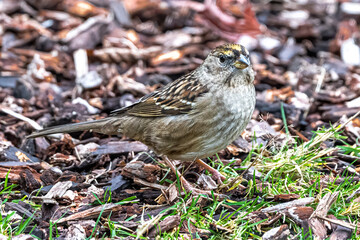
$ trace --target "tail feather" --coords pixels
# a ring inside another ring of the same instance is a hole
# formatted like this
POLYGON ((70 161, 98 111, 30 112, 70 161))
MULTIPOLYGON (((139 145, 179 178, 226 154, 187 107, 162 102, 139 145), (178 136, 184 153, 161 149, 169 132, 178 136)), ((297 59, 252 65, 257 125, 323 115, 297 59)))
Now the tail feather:
POLYGON ((40 130, 29 135, 27 138, 33 138, 59 133, 66 133, 82 131, 89 130, 95 130, 93 131, 99 130, 100 133, 102 131, 101 130, 108 121, 110 119, 104 119, 96 120, 92 121, 69 124, 68 124, 57 126, 52 127, 41 130, 40 130))

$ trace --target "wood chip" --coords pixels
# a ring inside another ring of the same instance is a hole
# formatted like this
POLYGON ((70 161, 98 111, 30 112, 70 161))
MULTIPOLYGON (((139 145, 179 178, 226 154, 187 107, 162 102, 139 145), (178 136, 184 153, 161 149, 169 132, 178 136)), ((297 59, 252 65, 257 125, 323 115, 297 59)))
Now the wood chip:
POLYGON ((270 207, 265 208, 260 210, 262 212, 267 213, 282 212, 289 209, 289 208, 294 207, 300 206, 304 206, 311 203, 315 201, 315 198, 311 197, 306 197, 308 198, 303 198, 289 202, 283 203, 270 207))
POLYGON ((76 213, 73 214, 67 217, 62 218, 57 221, 58 224, 61 224, 70 221, 85 219, 97 218, 100 214, 102 211, 102 216, 106 216, 112 212, 120 211, 119 210, 123 207, 120 205, 112 203, 102 205, 92 208, 76 213))
POLYGON ((331 205, 336 201, 339 194, 338 190, 337 192, 331 193, 327 193, 320 201, 310 220, 309 219, 309 224, 311 228, 314 235, 320 239, 325 239, 327 235, 327 230, 325 226, 323 221, 320 220, 320 217, 325 217, 330 209, 331 205))

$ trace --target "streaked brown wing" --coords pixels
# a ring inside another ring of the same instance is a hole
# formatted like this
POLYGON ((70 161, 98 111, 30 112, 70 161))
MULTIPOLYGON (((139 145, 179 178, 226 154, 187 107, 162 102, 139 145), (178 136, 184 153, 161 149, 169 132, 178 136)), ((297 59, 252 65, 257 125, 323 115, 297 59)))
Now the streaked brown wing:
POLYGON ((125 114, 133 116, 144 117, 160 117, 172 115, 184 114, 189 112, 193 109, 196 99, 200 96, 209 91, 205 86, 201 85, 199 81, 193 76, 193 73, 189 73, 166 86, 160 91, 154 92, 142 98, 137 102, 130 106, 113 111, 111 115, 125 114))

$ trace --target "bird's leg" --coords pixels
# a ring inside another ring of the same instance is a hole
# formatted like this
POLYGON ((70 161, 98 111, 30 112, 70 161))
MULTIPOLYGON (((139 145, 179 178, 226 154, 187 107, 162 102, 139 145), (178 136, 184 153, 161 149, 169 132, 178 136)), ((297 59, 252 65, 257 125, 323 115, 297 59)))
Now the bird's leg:
POLYGON ((191 184, 184 178, 173 164, 168 158, 169 157, 164 156, 164 159, 166 163, 170 168, 173 172, 174 174, 178 176, 184 188, 187 190, 190 188, 192 188, 191 184))
POLYGON ((199 165, 201 166, 211 173, 214 179, 215 180, 219 183, 221 184, 222 182, 226 180, 226 177, 223 175, 218 171, 212 167, 210 166, 200 159, 197 159, 195 162, 199 165))
MULTIPOLYGON (((164 155, 164 159, 166 163, 174 173, 175 174, 178 176, 182 185, 186 191, 187 192, 191 192, 196 195, 201 194, 208 195, 206 196, 210 196, 212 195, 211 191, 204 190, 198 189, 192 186, 180 173, 169 159, 165 156, 164 155)), ((214 194, 215 196, 219 194, 214 194)))

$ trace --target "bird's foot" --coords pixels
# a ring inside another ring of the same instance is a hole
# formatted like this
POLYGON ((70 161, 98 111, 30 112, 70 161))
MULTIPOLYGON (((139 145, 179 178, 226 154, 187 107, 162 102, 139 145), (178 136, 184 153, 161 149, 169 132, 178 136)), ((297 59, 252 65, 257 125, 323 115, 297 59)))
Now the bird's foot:
POLYGON ((198 159, 197 158, 196 163, 201 166, 205 169, 212 174, 212 178, 220 185, 224 183, 222 182, 226 180, 226 177, 223 175, 217 170, 207 164, 200 159, 198 159))
POLYGON ((190 193, 190 192, 194 195, 205 195, 209 197, 213 196, 218 197, 222 198, 223 200, 226 196, 222 194, 219 194, 209 190, 203 190, 193 187, 179 172, 170 160, 166 157, 164 157, 164 159, 167 164, 174 173, 178 176, 182 186, 184 190, 188 193, 190 193))
POLYGON ((196 196, 201 195, 205 195, 208 197, 216 197, 222 199, 226 198, 226 195, 220 194, 210 190, 205 190, 199 189, 195 187, 194 187, 183 177, 181 178, 180 179, 181 183, 183 187, 187 193, 191 193, 196 196))

